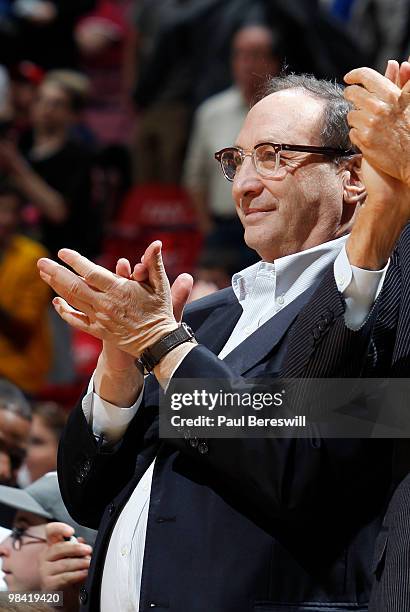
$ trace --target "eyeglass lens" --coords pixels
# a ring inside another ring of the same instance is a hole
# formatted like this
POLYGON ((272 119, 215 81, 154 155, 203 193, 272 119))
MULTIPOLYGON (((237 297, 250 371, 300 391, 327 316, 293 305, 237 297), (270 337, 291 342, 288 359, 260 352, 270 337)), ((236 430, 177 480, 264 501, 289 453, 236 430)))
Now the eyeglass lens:
MULTIPOLYGON (((266 144, 255 148, 252 154, 253 160, 257 171, 263 175, 270 176, 276 173, 279 167, 280 161, 280 153, 271 145, 266 144)), ((232 148, 222 153, 221 160, 222 169, 227 179, 233 181, 237 172, 240 168, 246 155, 246 154, 238 149, 232 148)))

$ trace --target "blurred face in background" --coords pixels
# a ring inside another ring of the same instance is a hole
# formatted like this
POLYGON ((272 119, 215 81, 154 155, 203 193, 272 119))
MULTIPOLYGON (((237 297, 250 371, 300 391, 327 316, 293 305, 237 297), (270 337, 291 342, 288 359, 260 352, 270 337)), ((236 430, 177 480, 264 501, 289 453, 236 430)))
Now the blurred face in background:
POLYGON ((6 448, 2 447, 0 442, 0 484, 4 484, 8 485, 10 483, 12 476, 12 464, 11 459, 8 453, 6 448))
POLYGON ((0 484, 15 484, 18 470, 20 467, 26 453, 31 424, 30 421, 11 411, 1 408, 0 413, 0 484))
POLYGON ((15 115, 20 118, 29 118, 34 101, 36 97, 38 86, 26 80, 17 80, 11 82, 11 91, 12 103, 15 115))
POLYGON ((246 99, 253 97, 267 75, 274 76, 279 72, 280 66, 280 61, 278 57, 273 55, 273 43, 272 34, 269 29, 262 26, 255 25, 244 28, 238 31, 233 40, 232 51, 232 69, 234 81, 239 88, 246 99))
POLYGON ((41 416, 37 414, 33 414, 32 426, 27 450, 26 465, 28 471, 32 482, 38 479, 45 474, 56 469, 56 464, 58 444, 58 440, 53 430, 47 426, 41 416))
POLYGON ((18 196, 12 193, 10 194, 0 194, 0 249, 5 248, 18 227, 20 212, 20 202, 18 196))
POLYGON ((12 539, 10 536, 0 544, 0 555, 2 558, 2 569, 5 574, 4 579, 10 591, 31 591, 40 590, 41 586, 41 582, 39 570, 39 556, 45 549, 47 545, 45 541, 37 541, 36 538, 46 539, 46 519, 35 514, 19 510, 16 514, 14 521, 13 526, 25 531, 27 535, 23 533, 19 550, 15 550, 12 539), (31 534, 34 538, 30 538, 31 534))
POLYGON ((69 94, 57 83, 45 81, 39 88, 37 95, 33 105, 32 119, 34 128, 41 131, 52 134, 69 128, 73 120, 73 113, 69 94))

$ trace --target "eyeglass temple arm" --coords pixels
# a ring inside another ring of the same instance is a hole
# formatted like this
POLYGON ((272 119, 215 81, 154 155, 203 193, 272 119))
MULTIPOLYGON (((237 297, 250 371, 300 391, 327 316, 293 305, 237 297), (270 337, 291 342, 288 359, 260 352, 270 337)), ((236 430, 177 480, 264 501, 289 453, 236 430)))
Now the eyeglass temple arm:
POLYGON ((315 153, 324 155, 328 154, 333 156, 334 154, 343 156, 352 155, 357 152, 352 149, 343 149, 335 147, 328 147, 309 145, 301 145, 281 144, 281 150, 295 151, 315 153))

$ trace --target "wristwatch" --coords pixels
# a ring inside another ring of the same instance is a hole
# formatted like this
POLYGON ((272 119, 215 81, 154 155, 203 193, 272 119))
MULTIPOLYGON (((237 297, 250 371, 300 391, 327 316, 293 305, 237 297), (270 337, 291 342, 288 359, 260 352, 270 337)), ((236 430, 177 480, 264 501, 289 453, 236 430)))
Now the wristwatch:
POLYGON ((188 325, 183 322, 176 330, 174 330, 146 349, 144 351, 139 358, 135 360, 137 367, 145 374, 150 373, 165 355, 181 344, 188 342, 192 342, 195 338, 193 330, 188 325))

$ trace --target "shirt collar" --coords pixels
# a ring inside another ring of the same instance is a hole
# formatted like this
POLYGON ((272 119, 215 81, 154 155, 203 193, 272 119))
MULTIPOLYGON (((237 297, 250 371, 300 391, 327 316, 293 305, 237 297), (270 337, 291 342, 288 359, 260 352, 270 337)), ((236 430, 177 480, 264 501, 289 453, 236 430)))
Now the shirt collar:
POLYGON ((275 281, 277 294, 283 294, 287 292, 297 280, 301 274, 311 266, 316 265, 318 261, 322 259, 326 264, 331 256, 336 258, 346 241, 348 236, 346 235, 336 239, 323 243, 300 252, 288 255, 277 259, 272 262, 260 261, 233 275, 232 280, 232 288, 239 302, 243 302, 250 294, 257 278, 261 276, 269 276, 275 281))

